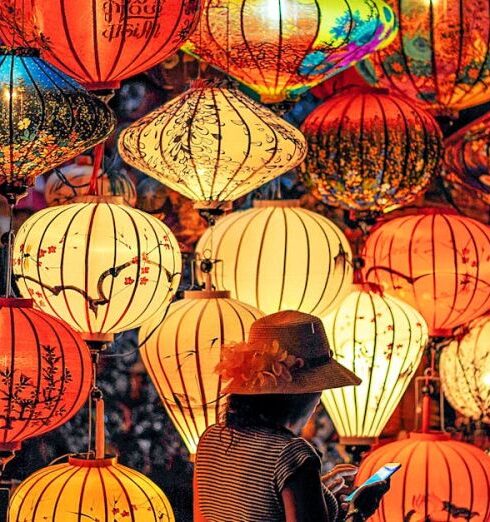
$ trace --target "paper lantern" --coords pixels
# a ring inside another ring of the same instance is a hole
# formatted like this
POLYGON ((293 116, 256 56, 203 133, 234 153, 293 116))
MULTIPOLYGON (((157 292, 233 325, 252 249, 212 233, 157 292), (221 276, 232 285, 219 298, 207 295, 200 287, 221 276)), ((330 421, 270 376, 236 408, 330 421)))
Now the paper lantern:
MULTIPOLYGON (((44 191, 45 200, 48 206, 61 205, 69 203, 74 199, 80 196, 88 195, 90 187, 90 183, 93 171, 93 166, 74 163, 64 167, 52 173, 47 180, 44 191)), ((126 204, 130 206, 135 206, 137 197, 136 194, 136 188, 124 169, 104 171, 100 169, 97 176, 97 186, 98 194, 102 196, 121 196, 126 204)))
POLYGON ((46 433, 65 423, 81 408, 88 396, 92 379, 92 364, 89 350, 80 337, 67 324, 40 311, 33 309, 31 300, 4 298, 0 300, 0 452, 16 451, 23 440, 46 433))
POLYGON ((9 522, 43 522, 48 520, 52 522, 68 522, 80 520, 123 522, 174 522, 175 518, 169 501, 159 487, 141 473, 118 463, 116 458, 90 459, 79 457, 70 457, 68 462, 42 468, 23 481, 15 490, 9 506, 9 522))
POLYGON ((156 316, 140 329, 141 356, 149 374, 169 415, 191 454, 195 454, 198 442, 205 429, 219 420, 219 414, 222 407, 221 380, 215 369, 220 361, 221 346, 225 343, 246 341, 250 327, 255 320, 264 315, 257 309, 230 298, 229 291, 187 291, 184 299, 171 305, 164 318, 156 316))
POLYGON ((462 338, 454 340, 442 351, 440 361, 440 372, 444 395, 453 407, 464 416, 477 420, 483 420, 490 423, 490 317, 486 316, 473 323, 468 331, 462 338))
POLYGON ((115 126, 115 118, 111 110, 100 100, 86 91, 74 81, 57 69, 40 58, 37 51, 23 48, 7 49, 0 46, 0 193, 12 198, 25 192, 27 187, 32 186, 36 176, 50 170, 101 141, 112 132, 115 126))
POLYGON ((306 143, 302 134, 295 128, 266 108, 255 102, 239 91, 213 87, 197 86, 134 123, 122 132, 119 142, 119 150, 122 157, 127 163, 154 177, 166 185, 196 202, 203 207, 221 206, 234 200, 293 168, 302 161, 306 152, 306 143))
POLYGON ((232 297, 249 304, 268 314, 283 310, 296 310, 322 317, 339 303, 349 290, 352 282, 351 251, 348 241, 340 229, 332 222, 319 214, 300 208, 297 200, 279 201, 256 201, 253 209, 233 213, 218 220, 216 226, 206 231, 196 246, 197 255, 218 260, 211 274, 213 286, 221 290, 229 289, 232 297))
POLYGON ((438 167, 442 149, 442 135, 438 125, 432 116, 404 97, 390 94, 385 90, 359 87, 355 87, 339 92, 314 110, 305 120, 301 128, 308 142, 308 153, 302 169, 306 185, 328 204, 356 211, 384 212, 411 203, 424 191, 438 167))
POLYGON ((370 285, 355 285, 355 289, 323 320, 330 346, 336 359, 363 380, 360 386, 323 391, 322 401, 330 416, 343 443, 371 442, 380 435, 402 397, 419 365, 428 337, 427 326, 422 316, 411 306, 397 299, 381 293, 380 289, 370 285))
POLYGON ((487 84, 490 79, 490 10, 486 4, 473 0, 387 0, 394 11, 399 24, 399 31, 394 41, 389 47, 371 55, 367 60, 360 64, 359 69, 368 82, 397 91, 402 95, 421 102, 425 107, 433 110, 439 114, 451 115, 457 111, 490 101, 490 93, 487 88, 487 84))
POLYGON ((360 467, 356 480, 357 485, 361 483, 388 462, 399 462, 402 466, 400 470, 392 476, 390 489, 384 496, 379 508, 369 520, 373 522, 392 522, 396 521, 421 522, 431 521, 436 522, 464 520, 475 522, 488 522, 490 515, 490 457, 473 445, 450 440, 448 436, 438 433, 411 433, 410 438, 385 445, 368 455, 360 467))
POLYGON ((348 1, 328 0, 307 0, 300 2, 289 0, 228 0, 224 4, 217 0, 204 0, 203 12, 197 29, 193 34, 184 49, 226 72, 255 90, 265 103, 280 101, 287 97, 295 98, 312 86, 318 84, 362 59, 375 50, 386 46, 393 38, 396 32, 396 23, 391 8, 381 0, 352 0, 348 1))
POLYGON ((482 315, 490 306, 490 230, 487 225, 445 209, 429 208, 418 208, 417 213, 382 222, 371 232, 366 241, 364 250, 366 279, 381 285, 387 293, 392 294, 411 304, 423 315, 429 325, 429 333, 434 336, 450 335, 452 329, 482 315))
POLYGON ((195 27, 200 9, 200 0, 80 0, 73 2, 66 0, 32 0, 26 1, 8 0, 14 9, 4 22, 8 29, 0 33, 0 37, 9 43, 14 39, 26 41, 40 47, 44 58, 90 89, 117 89, 121 81, 151 68, 177 51, 195 27))
POLYGON ((20 293, 33 298, 36 306, 50 314, 62 318, 88 339, 101 337, 137 327, 168 303, 179 284, 181 268, 180 252, 174 236, 162 222, 138 210, 117 202, 117 198, 86 197, 84 202, 48 208, 34 214, 19 228, 14 247, 14 269, 20 293))

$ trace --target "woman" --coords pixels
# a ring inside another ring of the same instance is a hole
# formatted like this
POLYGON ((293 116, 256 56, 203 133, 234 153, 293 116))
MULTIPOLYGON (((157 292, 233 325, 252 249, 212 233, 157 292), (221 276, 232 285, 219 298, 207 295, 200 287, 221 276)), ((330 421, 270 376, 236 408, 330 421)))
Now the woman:
POLYGON ((344 506, 348 511, 346 516, 339 517, 339 503, 333 494, 346 493, 346 484, 356 472, 355 466, 341 465, 325 476, 320 476, 321 461, 315 449, 298 435, 318 405, 322 390, 326 389, 359 384, 361 380, 333 359, 322 323, 318 318, 299 312, 285 311, 258 319, 251 327, 248 342, 223 347, 221 364, 217 368, 227 385, 224 391, 230 394, 222 423, 210 427, 201 438, 197 452, 194 482, 194 522, 333 522, 344 519, 353 522, 363 521, 375 511, 383 494, 389 488, 386 482, 360 488, 349 506, 344 506))

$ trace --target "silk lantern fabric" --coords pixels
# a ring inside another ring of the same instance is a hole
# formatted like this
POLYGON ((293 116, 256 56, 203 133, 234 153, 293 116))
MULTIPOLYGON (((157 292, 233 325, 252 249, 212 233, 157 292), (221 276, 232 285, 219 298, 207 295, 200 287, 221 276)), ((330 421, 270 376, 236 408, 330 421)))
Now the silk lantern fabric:
POLYGON ((195 454, 199 438, 210 425, 218 422, 223 403, 221 389, 221 378, 214 370, 220 361, 221 348, 222 344, 246 341, 250 327, 254 321, 265 315, 255 308, 230 298, 228 291, 187 291, 183 299, 171 305, 164 317, 156 316, 140 329, 139 339, 142 344, 140 352, 147 370, 169 415, 191 454, 195 454))
POLYGON ((293 168, 302 161, 306 152, 306 142, 301 132, 266 108, 255 102, 239 91, 198 85, 133 124, 122 132, 119 142, 119 151, 125 161, 204 207, 220 206, 240 197, 293 168))
POLYGON ((78 412, 88 397, 92 380, 92 364, 89 350, 80 337, 67 324, 40 311, 33 309, 31 300, 4 298, 0 300, 0 451, 18 450, 23 440, 46 433, 62 425, 78 412))
POLYGON ((412 203, 423 192, 438 169, 442 151, 442 135, 438 125, 431 115, 406 98, 378 89, 358 87, 346 88, 328 99, 307 116, 301 127, 308 143, 308 153, 302 167, 304 181, 314 194, 330 205, 356 211, 384 212, 412 203))

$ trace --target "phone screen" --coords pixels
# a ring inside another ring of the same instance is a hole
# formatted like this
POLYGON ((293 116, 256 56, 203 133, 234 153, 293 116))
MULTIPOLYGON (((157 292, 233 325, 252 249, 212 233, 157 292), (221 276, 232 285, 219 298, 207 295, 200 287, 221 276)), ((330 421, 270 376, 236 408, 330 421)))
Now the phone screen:
MULTIPOLYGON (((401 463, 387 463, 382 467, 374 474, 370 477, 362 484, 358 487, 360 487, 367 484, 371 484, 377 482, 385 480, 393 475, 397 471, 401 468, 401 463)), ((353 498, 357 489, 350 494, 345 498, 346 502, 350 502, 353 498)))

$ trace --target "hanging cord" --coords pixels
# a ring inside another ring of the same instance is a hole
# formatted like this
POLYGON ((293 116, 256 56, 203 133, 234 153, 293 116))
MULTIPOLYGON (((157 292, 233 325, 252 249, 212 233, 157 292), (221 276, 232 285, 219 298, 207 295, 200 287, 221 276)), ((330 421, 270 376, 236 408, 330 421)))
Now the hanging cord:
POLYGON ((98 183, 98 175, 99 171, 103 166, 104 153, 105 149, 104 143, 100 143, 94 147, 94 160, 92 173, 89 186, 88 195, 92 195, 99 196, 98 183))
POLYGON ((15 203, 9 202, 9 228, 7 238, 7 254, 5 274, 5 298, 13 297, 12 292, 13 261, 13 249, 14 237, 15 237, 13 229, 14 221, 14 211, 15 203))

